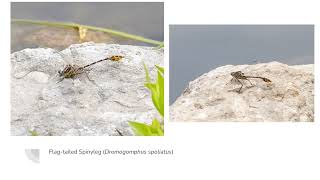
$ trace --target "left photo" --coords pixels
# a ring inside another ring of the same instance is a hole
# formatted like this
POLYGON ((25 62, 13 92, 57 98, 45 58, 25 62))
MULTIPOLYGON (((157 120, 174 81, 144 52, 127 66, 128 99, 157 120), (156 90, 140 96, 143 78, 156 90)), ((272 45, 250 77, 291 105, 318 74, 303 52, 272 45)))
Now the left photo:
POLYGON ((60 2, 54 3, 34 2, 11 2, 11 9, 11 136, 164 136, 164 66, 164 2, 158 2, 60 2))

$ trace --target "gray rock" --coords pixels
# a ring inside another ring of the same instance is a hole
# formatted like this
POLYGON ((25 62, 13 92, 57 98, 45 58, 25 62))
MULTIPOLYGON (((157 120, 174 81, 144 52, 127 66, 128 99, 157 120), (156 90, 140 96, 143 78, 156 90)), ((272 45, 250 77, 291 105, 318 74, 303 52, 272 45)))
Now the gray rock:
POLYGON ((128 121, 134 121, 150 123, 154 117, 157 117, 157 113, 152 103, 149 91, 144 87, 145 79, 145 72, 142 64, 145 63, 149 69, 151 75, 155 75, 156 70, 154 65, 159 65, 163 66, 163 49, 159 49, 150 47, 142 47, 123 45, 112 45, 88 43, 69 46, 70 47, 60 52, 50 49, 27 49, 11 54, 11 63, 12 67, 11 76, 11 135, 30 135, 30 131, 36 132, 40 135, 54 135, 59 136, 72 135, 76 136, 91 135, 119 135, 118 130, 124 135, 134 135, 131 129, 128 125, 128 121), (79 75, 72 79, 66 78, 60 82, 58 71, 63 69, 65 65, 70 63, 82 66, 112 55, 123 55, 124 57, 121 61, 117 62, 111 61, 104 61, 91 66, 87 72, 79 75))
POLYGON ((314 121, 314 81, 313 64, 305 65, 290 66, 276 62, 265 63, 267 64, 245 65, 237 65, 239 66, 228 65, 215 69, 203 75, 191 82, 180 97, 174 102, 170 108, 170 121, 196 121, 219 122, 231 121, 232 122, 248 122, 271 121, 311 122, 314 121), (250 79, 253 85, 249 82, 245 80, 240 80, 244 85, 239 94, 238 91, 241 85, 229 74, 236 71, 242 71, 245 75, 260 76, 270 79, 273 82, 265 82, 260 79, 250 79))

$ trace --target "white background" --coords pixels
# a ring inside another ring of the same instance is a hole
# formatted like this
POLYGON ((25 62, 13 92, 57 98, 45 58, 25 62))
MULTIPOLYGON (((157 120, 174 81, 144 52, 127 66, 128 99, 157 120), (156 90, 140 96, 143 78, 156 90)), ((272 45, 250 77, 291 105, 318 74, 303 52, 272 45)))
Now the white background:
MULTIPOLYGON (((10 1, 1 1, 0 9, 1 29, 0 33, 1 53, 1 69, 0 73, 1 83, 1 122, 0 126, 1 140, 1 161, 0 173, 1 179, 138 179, 214 179, 221 180, 228 179, 237 180, 241 179, 248 180, 292 180, 296 179, 311 180, 320 180, 320 140, 320 131, 318 119, 319 113, 319 78, 318 74, 319 36, 320 10, 316 0, 264 0, 213 0, 209 1, 199 0, 188 1, 169 0, 165 2, 165 58, 166 70, 168 70, 169 37, 168 24, 315 24, 315 123, 169 123, 166 115, 165 137, 10 137, 10 130, 10 1), (175 156, 159 156, 151 158, 147 156, 131 157, 100 157, 94 156, 48 156, 48 148, 85 148, 89 149, 100 148, 174 148, 175 156), (23 150, 27 148, 41 148, 40 164, 36 164, 27 159, 23 150)), ((166 72, 166 107, 168 107, 168 78, 170 73, 166 72)))

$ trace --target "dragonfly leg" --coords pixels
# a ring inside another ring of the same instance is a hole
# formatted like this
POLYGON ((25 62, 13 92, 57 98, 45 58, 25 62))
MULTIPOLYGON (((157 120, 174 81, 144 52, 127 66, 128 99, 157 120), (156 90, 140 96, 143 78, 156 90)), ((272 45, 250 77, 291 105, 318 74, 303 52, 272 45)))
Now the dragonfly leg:
POLYGON ((64 80, 65 77, 63 77, 56 83, 59 83, 64 80))
POLYGON ((233 81, 233 79, 235 79, 233 76, 231 80, 230 78, 230 82, 229 80, 225 85, 226 85, 233 81))
POLYGON ((245 79, 249 81, 251 85, 253 85, 249 79, 245 79))
POLYGON ((242 82, 241 85, 241 86, 239 90, 238 89, 238 93, 240 93, 243 86, 242 82))
POLYGON ((96 86, 99 87, 95 82, 94 80, 90 78, 88 74, 88 70, 85 70, 84 73, 89 81, 96 86))
POLYGON ((238 93, 240 93, 243 86, 243 84, 239 79, 235 78, 241 85, 241 86, 238 91, 238 93))
POLYGON ((92 80, 89 76, 87 71, 84 72, 89 81, 94 82, 94 80, 92 80))

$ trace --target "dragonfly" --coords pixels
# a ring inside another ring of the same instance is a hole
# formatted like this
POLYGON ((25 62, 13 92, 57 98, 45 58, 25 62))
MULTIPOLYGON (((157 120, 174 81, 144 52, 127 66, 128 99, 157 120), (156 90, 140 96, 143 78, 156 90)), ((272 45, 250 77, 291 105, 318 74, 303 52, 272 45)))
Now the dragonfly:
POLYGON ((243 86, 243 83, 239 80, 242 79, 240 80, 245 80, 249 81, 251 85, 253 85, 249 79, 250 78, 257 78, 263 80, 265 82, 273 82, 269 79, 264 77, 256 76, 249 76, 243 75, 245 74, 240 71, 235 71, 237 72, 233 72, 232 71, 231 76, 238 81, 241 85, 241 86, 238 91, 239 94, 243 86))
MULTIPOLYGON (((83 66, 79 66, 74 64, 67 64, 63 69, 58 71, 58 73, 60 77, 61 78, 59 82, 60 82, 66 78, 74 78, 78 75, 86 72, 88 67, 89 67, 98 63, 109 60, 112 61, 119 61, 125 57, 121 55, 114 55, 109 57, 108 57, 94 62, 83 66)), ((72 53, 73 55, 73 50, 72 53)))

